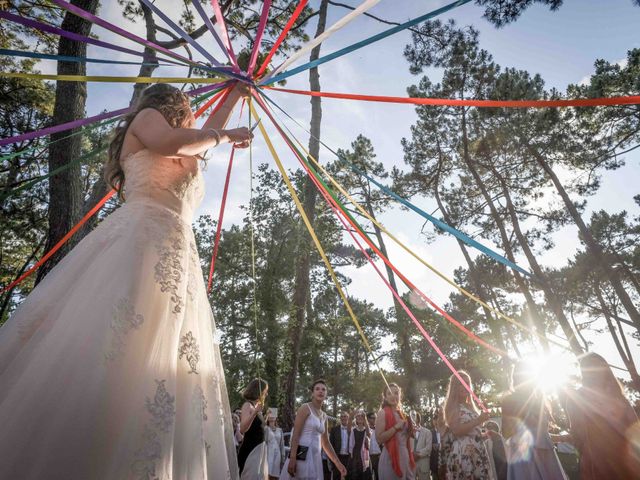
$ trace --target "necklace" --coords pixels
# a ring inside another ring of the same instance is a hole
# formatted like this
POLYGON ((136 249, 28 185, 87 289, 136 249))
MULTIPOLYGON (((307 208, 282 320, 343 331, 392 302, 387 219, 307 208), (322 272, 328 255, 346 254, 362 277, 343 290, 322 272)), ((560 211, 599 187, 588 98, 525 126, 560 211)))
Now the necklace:
POLYGON ((309 402, 309 405, 312 409, 315 415, 319 418, 321 418, 322 412, 322 410, 315 407, 312 402, 309 402))

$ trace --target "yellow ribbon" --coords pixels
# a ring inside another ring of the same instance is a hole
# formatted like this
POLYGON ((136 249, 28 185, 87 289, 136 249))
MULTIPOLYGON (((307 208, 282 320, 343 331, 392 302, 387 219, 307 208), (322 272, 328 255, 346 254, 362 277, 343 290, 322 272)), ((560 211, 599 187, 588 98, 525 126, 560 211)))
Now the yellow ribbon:
POLYGON ((218 83, 226 79, 220 78, 200 78, 178 77, 130 77, 106 76, 61 75, 6 72, 0 72, 0 76, 10 78, 18 78, 42 80, 72 81, 83 82, 100 82, 123 83, 186 83, 201 84, 218 83))
POLYGON ((375 363, 387 387, 388 383, 384 374, 375 356, 362 328, 334 271, 307 216, 287 173, 282 164, 264 127, 256 110, 251 102, 249 102, 249 107, 252 114, 255 117, 262 135, 275 162, 291 195, 305 225, 322 259, 351 318, 368 352, 375 363))
POLYGON ((499 311, 471 293, 448 277, 426 261, 391 233, 362 207, 328 172, 310 153, 298 139, 292 136, 309 160, 310 159, 330 181, 349 201, 356 209, 390 238, 408 253, 430 270, 453 287, 472 300, 481 305, 505 320, 522 329, 542 339, 549 341, 562 348, 569 351, 567 347, 555 341, 548 339, 536 331, 517 321, 499 311))

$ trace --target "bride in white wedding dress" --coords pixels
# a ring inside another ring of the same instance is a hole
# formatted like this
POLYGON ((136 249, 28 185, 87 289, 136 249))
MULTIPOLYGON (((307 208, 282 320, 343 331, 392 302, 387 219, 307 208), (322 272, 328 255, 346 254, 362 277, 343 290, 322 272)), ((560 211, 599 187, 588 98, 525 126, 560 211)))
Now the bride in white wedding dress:
POLYGON ((126 202, 85 238, 39 284, 0 330, 0 479, 37 480, 142 479, 149 480, 238 479, 232 424, 215 323, 207 296, 191 224, 194 211, 205 193, 197 155, 226 141, 245 148, 253 137, 247 128, 222 130, 236 102, 248 89, 236 85, 220 110, 209 118, 202 130, 192 128, 195 122, 187 97, 174 87, 159 84, 145 90, 133 112, 123 119, 116 131, 105 170, 107 181, 125 195, 126 202))

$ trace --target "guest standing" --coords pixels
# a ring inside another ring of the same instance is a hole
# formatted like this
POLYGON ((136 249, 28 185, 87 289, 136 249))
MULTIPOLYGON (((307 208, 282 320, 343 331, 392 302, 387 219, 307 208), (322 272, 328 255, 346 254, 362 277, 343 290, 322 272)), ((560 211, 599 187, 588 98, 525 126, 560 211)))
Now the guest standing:
POLYGON ((370 448, 369 452, 372 476, 375 480, 379 479, 378 469, 379 461, 381 453, 381 448, 377 440, 376 435, 375 425, 376 421, 376 412, 369 412, 367 415, 367 419, 369 427, 371 433, 370 438, 370 448))
POLYGON ((272 480, 276 479, 280 476, 280 472, 285 459, 284 438, 283 432, 281 428, 277 426, 277 419, 274 413, 270 411, 267 418, 267 426, 266 430, 267 442, 267 458, 269 478, 272 480))
POLYGON ((500 432, 499 425, 493 421, 488 421, 485 425, 487 437, 487 444, 490 458, 493 462, 497 480, 507 480, 507 473, 508 467, 505 449, 504 440, 500 432))
MULTIPOLYGON (((349 473, 350 451, 351 446, 349 443, 351 435, 350 415, 346 412, 340 412, 340 424, 332 428, 329 436, 331 444, 338 455, 341 463, 347 470, 349 473)), ((334 478, 338 478, 339 474, 334 466, 333 472, 334 478)))
POLYGON ((402 410, 401 396, 402 392, 397 384, 391 383, 384 389, 382 406, 377 415, 375 430, 378 443, 384 446, 380 459, 378 469, 381 480, 413 480, 415 476, 415 464, 411 442, 414 435, 412 424, 402 410))
POLYGON ((343 479, 346 475, 346 469, 340 461, 329 440, 327 433, 327 416, 321 409, 327 395, 327 386, 325 380, 316 380, 311 387, 311 401, 302 405, 297 411, 291 439, 291 448, 289 457, 285 462, 279 480, 318 480, 323 478, 323 470, 321 453, 323 449, 331 461, 336 465, 338 472, 343 479))
MULTIPOLYGON (((451 375, 444 407, 445 420, 453 437, 451 448, 446 464, 446 480, 495 480, 491 467, 488 453, 482 437, 480 427, 489 417, 486 412, 480 413, 470 393, 455 375, 451 375)), ((464 371, 458 371, 459 374, 469 387, 472 388, 471 377, 464 371)))
POLYGON ((416 437, 414 441, 414 454, 416 461, 416 480, 430 480, 430 461, 432 449, 432 432, 421 424, 422 419, 420 413, 417 413, 415 429, 416 437))
POLYGON ((568 393, 567 411, 571 426, 570 431, 573 442, 580 452, 580 480, 619 479, 640 478, 639 466, 633 464, 632 446, 629 438, 630 428, 638 421, 638 417, 624 395, 622 388, 604 359, 595 353, 589 353, 580 359, 580 367, 582 375, 582 387, 577 391, 568 393))
POLYGON ((349 478, 352 480, 370 480, 371 476, 369 452, 370 436, 371 434, 366 421, 366 416, 364 410, 360 410, 355 413, 354 420, 355 424, 351 430, 349 444, 351 445, 350 456, 350 474, 349 478))
POLYGON ((508 480, 566 480, 566 476, 562 468, 554 448, 548 429, 551 418, 551 412, 543 392, 534 383, 531 373, 526 365, 521 362, 515 366, 512 377, 512 393, 503 399, 502 408, 503 419, 502 424, 503 435, 507 440, 508 470, 508 480))
POLYGON ((256 378, 249 383, 242 395, 245 401, 241 409, 239 430, 243 435, 243 440, 238 453, 238 466, 240 474, 240 478, 249 480, 264 479, 268 478, 268 470, 265 437, 265 427, 262 412, 264 402, 268 393, 268 384, 263 380, 256 378))

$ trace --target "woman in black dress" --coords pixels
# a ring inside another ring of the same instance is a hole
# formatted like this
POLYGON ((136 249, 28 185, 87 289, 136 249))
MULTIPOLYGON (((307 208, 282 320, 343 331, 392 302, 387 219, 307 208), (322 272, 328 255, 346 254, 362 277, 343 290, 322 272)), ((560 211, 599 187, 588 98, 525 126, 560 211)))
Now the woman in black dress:
POLYGON ((265 425, 262 413, 264 402, 268 392, 268 385, 263 379, 253 379, 245 389, 242 395, 245 400, 241 410, 239 430, 243 435, 243 440, 238 453, 238 465, 241 479, 251 480, 264 479, 268 477, 268 469, 264 429, 265 425))
POLYGON ((349 443, 354 447, 351 452, 350 474, 349 478, 352 480, 371 480, 370 460, 369 455, 370 431, 366 420, 366 416, 364 410, 359 410, 355 415, 355 425, 351 430, 350 434, 351 438, 349 443))

